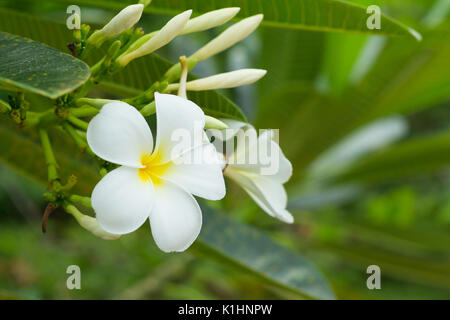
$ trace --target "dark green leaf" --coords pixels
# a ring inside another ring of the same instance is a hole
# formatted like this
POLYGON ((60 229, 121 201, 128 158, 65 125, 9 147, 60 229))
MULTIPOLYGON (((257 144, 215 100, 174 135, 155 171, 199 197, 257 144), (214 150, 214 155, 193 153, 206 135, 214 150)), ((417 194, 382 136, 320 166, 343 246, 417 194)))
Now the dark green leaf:
POLYGON ((243 225, 224 215, 203 206, 204 220, 201 234, 199 238, 202 243, 226 259, 249 270, 275 284, 315 299, 333 299, 334 295, 322 275, 302 256, 276 243, 271 239, 253 228, 243 225))
MULTIPOLYGON (((450 96, 450 66, 446 61, 450 51, 448 29, 429 32, 423 42, 419 43, 410 42, 403 39, 389 39, 378 58, 359 82, 353 85, 348 85, 340 96, 332 96, 316 92, 313 87, 308 91, 307 87, 300 87, 295 81, 284 85, 287 91, 281 91, 279 95, 273 97, 272 105, 281 98, 285 98, 285 110, 293 110, 289 113, 284 115, 285 119, 277 123, 282 125, 280 139, 286 150, 287 155, 294 163, 296 178, 301 178, 305 168, 324 151, 354 130, 366 124, 379 118, 398 113, 410 113, 434 106, 447 100, 450 96), (297 139, 283 140, 288 139, 295 135, 297 139)), ((271 118, 266 118, 265 122, 269 122, 271 118)))
POLYGON ((56 98, 72 91, 84 83, 89 77, 90 73, 90 69, 84 62, 64 53, 35 41, 25 38, 4 32, 0 32, 0 85, 9 90, 22 91, 28 91, 51 98, 56 98))
MULTIPOLYGON (((195 14, 199 14, 224 7, 241 7, 238 17, 242 18, 261 13, 265 16, 263 25, 284 28, 331 32, 352 32, 392 36, 405 36, 418 39, 421 35, 399 22, 382 14, 381 19, 381 29, 371 30, 367 28, 366 22, 370 15, 366 13, 367 8, 350 2, 331 0, 286 0, 282 1, 264 0, 223 0, 218 3, 207 0, 184 1, 174 0, 155 0, 146 8, 147 12, 173 15, 192 8, 195 14)), ((133 1, 112 1, 78 0, 78 5, 89 5, 119 10, 133 1)), ((70 0, 53 0, 53 2, 59 2, 71 4, 70 0)))

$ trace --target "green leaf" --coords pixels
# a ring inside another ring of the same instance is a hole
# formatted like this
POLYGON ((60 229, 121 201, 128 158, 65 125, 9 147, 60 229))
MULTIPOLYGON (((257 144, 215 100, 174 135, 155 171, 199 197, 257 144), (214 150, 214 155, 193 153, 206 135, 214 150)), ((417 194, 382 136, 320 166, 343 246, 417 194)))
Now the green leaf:
POLYGON ((294 163, 294 180, 302 178, 306 168, 323 152, 356 129, 377 119, 394 114, 408 114, 438 105, 450 98, 450 66, 447 62, 450 51, 450 34, 444 25, 441 29, 429 32, 422 43, 411 42, 404 39, 389 39, 387 43, 378 42, 380 53, 368 67, 368 72, 360 76, 361 79, 343 89, 340 95, 331 96, 326 93, 319 93, 311 86, 310 91, 304 83, 302 87, 294 81, 283 84, 286 89, 265 102, 275 105, 282 101, 286 112, 280 112, 276 118, 265 117, 265 126, 271 127, 280 126, 280 140, 288 158, 294 163), (278 120, 283 116, 283 121, 278 120))
POLYGON ((32 92, 53 99, 70 92, 83 84, 90 77, 90 69, 84 62, 64 53, 35 41, 25 38, 4 32, 0 32, 0 85, 9 90, 32 92))
POLYGON ((244 268, 276 285, 308 297, 318 299, 334 299, 334 295, 322 275, 301 255, 276 243, 267 236, 255 229, 237 222, 225 215, 203 206, 203 225, 199 239, 204 247, 205 246, 230 262, 244 268))
POLYGON ((399 143, 391 146, 374 154, 371 154, 359 161, 353 166, 338 176, 335 180, 340 183, 345 182, 384 183, 401 179, 419 174, 430 173, 448 167, 450 162, 450 132, 445 132, 424 137, 416 138, 399 143))
MULTIPOLYGON (((224 7, 241 7, 238 17, 242 18, 260 13, 264 14, 263 25, 281 28, 298 29, 331 32, 352 32, 392 36, 407 36, 411 38, 420 39, 420 34, 401 23, 383 14, 381 16, 381 29, 371 30, 367 28, 366 22, 370 15, 366 13, 367 8, 350 2, 331 0, 286 0, 282 1, 264 0, 223 0, 219 2, 199 0, 194 1, 164 0, 153 0, 151 4, 146 8, 146 12, 173 15, 192 8, 195 14, 199 14, 224 7)), ((134 2, 130 1, 109 1, 79 0, 78 5, 88 5, 118 10, 134 2)), ((70 0, 54 0, 51 2, 70 3, 70 0)))
MULTIPOLYGON (((268 119, 278 118, 280 113, 284 113, 288 114, 292 111, 295 111, 295 106, 286 105, 282 107, 285 112, 273 112, 274 102, 280 98, 279 92, 294 91, 293 88, 300 83, 305 84, 312 83, 320 70, 322 63, 322 57, 324 50, 324 41, 327 34, 307 31, 289 30, 280 33, 278 29, 272 28, 262 28, 260 33, 262 46, 260 52, 260 59, 259 68, 269 68, 267 75, 258 82, 259 97, 258 110, 258 122, 262 122, 268 119), (283 87, 287 82, 289 86, 283 87), (292 106, 293 110, 287 110, 292 106), (295 82, 296 85, 291 85, 295 82)), ((297 97, 302 96, 303 92, 298 92, 297 97)), ((264 123, 258 123, 264 126, 264 123)))
POLYGON ((356 90, 360 98, 377 97, 372 101, 371 112, 367 116, 372 118, 383 116, 397 112, 408 113, 415 112, 424 108, 432 106, 450 97, 450 66, 447 59, 450 54, 450 33, 448 32, 450 25, 447 24, 440 29, 425 34, 425 40, 421 43, 413 43, 399 40, 388 43, 380 55, 370 71, 356 87, 350 89, 347 98, 356 90))

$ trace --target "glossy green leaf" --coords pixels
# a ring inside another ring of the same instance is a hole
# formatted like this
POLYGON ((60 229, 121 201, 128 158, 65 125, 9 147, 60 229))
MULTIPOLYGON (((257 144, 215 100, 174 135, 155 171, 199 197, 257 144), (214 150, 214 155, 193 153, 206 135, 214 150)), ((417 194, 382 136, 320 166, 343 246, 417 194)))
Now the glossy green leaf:
POLYGON ((367 116, 373 118, 387 115, 396 112, 410 113, 432 106, 450 97, 450 65, 447 60, 450 53, 450 24, 426 34, 423 43, 413 43, 400 40, 387 43, 371 69, 355 88, 351 88, 345 98, 352 94, 351 90, 356 91, 358 95, 358 101, 372 97, 371 110, 367 116))
POLYGON ((333 299, 334 295, 322 275, 301 255, 278 244, 268 237, 257 230, 239 223, 228 216, 203 207, 203 227, 199 238, 203 244, 227 260, 243 267, 277 285, 311 298, 320 299, 333 299))
MULTIPOLYGON (((401 23, 383 14, 381 16, 381 29, 368 29, 366 22, 370 15, 366 12, 368 8, 349 2, 334 0, 286 0, 282 1, 264 0, 223 0, 218 3, 213 1, 201 0, 189 1, 167 0, 153 0, 151 4, 146 8, 146 12, 167 14, 173 15, 192 8, 195 14, 199 14, 224 7, 241 7, 238 17, 242 18, 261 13, 265 15, 263 25, 281 28, 298 29, 331 32, 352 32, 393 36, 407 36, 411 38, 420 39, 420 34, 401 23)), ((78 5, 89 5, 119 10, 133 1, 111 1, 79 0, 78 5)), ((54 2, 71 3, 67 0, 52 0, 54 2)))
POLYGON ((265 116, 265 126, 273 127, 276 122, 280 127, 280 142, 285 146, 287 155, 295 164, 294 179, 300 179, 309 165, 323 152, 356 129, 379 118, 398 113, 409 114, 433 107, 450 99, 450 64, 447 63, 450 47, 448 28, 444 26, 440 29, 427 33, 424 41, 420 43, 410 42, 404 39, 389 39, 388 43, 380 42, 374 44, 381 46, 372 64, 368 66, 368 70, 355 82, 349 82, 340 95, 332 96, 324 92, 318 92, 316 84, 291 82, 283 85, 284 90, 265 100, 273 105, 282 98, 290 114, 282 113, 273 119, 265 116), (279 117, 285 117, 280 122, 279 117))
POLYGON ((78 59, 35 41, 25 38, 4 32, 0 32, 0 86, 10 90, 31 92, 51 98, 56 98, 72 91, 83 84, 90 77, 90 69, 85 63, 78 59))

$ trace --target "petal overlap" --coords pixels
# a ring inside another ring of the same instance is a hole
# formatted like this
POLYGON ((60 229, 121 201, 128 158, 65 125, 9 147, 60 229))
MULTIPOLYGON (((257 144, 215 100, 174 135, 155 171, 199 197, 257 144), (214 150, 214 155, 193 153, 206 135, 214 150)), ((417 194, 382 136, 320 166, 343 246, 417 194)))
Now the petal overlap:
POLYGON ((153 139, 151 131, 144 117, 133 107, 123 102, 118 101, 104 105, 99 113, 90 121, 87 132, 87 140, 90 147, 94 153, 103 159, 116 164, 137 168, 142 166, 140 160, 143 154, 151 154, 153 150, 153 139))

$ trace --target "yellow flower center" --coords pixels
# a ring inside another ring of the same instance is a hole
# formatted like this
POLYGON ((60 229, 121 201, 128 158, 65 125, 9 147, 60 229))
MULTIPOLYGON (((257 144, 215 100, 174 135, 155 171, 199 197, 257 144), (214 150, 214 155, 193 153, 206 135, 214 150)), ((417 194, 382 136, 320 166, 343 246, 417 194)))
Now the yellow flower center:
POLYGON ((161 164, 161 155, 158 151, 157 154, 153 155, 144 154, 141 158, 141 164, 146 167, 139 169, 139 176, 141 180, 145 182, 151 179, 154 185, 161 184, 163 179, 159 178, 164 175, 169 167, 172 165, 170 161, 166 163, 161 164))

